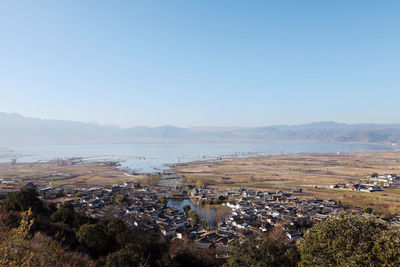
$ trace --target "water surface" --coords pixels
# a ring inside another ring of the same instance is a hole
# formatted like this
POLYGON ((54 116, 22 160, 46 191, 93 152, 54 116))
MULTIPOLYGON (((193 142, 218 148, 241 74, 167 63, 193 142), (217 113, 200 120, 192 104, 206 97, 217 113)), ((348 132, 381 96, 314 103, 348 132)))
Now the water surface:
POLYGON ((20 162, 25 162, 46 161, 56 159, 65 159, 73 157, 82 157, 88 160, 115 160, 122 161, 122 166, 132 169, 138 172, 152 172, 165 169, 167 164, 181 163, 200 160, 210 160, 222 157, 242 157, 283 154, 310 153, 336 153, 382 151, 392 150, 393 148, 389 146, 370 144, 353 144, 319 143, 281 142, 271 142, 267 143, 212 143, 190 144, 106 144, 80 145, 49 145, 17 147, 4 148, 0 149, 0 162, 8 162, 15 157, 20 162))

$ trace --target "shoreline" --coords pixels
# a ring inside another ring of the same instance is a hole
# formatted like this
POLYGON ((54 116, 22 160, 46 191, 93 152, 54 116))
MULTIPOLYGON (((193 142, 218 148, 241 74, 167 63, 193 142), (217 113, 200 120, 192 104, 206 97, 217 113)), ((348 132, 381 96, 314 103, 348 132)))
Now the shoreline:
MULTIPOLYGON (((220 158, 224 160, 229 160, 239 158, 251 158, 255 156, 278 155, 282 151, 287 155, 298 154, 333 153, 338 151, 342 153, 360 153, 381 151, 382 152, 388 152, 400 149, 395 146, 391 146, 387 144, 338 142, 292 141, 268 142, 215 142, 202 143, 198 142, 182 143, 177 147, 179 150, 170 156, 165 154, 157 155, 157 153, 153 156, 151 149, 145 148, 136 148, 135 145, 142 145, 145 147, 150 144, 134 144, 127 150, 120 150, 119 148, 109 151, 105 151, 101 146, 97 149, 95 144, 71 145, 77 148, 71 150, 63 156, 62 150, 58 151, 50 148, 49 153, 42 149, 14 150, 11 154, 9 151, 5 154, 0 154, 0 162, 4 163, 9 162, 15 159, 19 162, 26 163, 33 163, 39 161, 50 161, 63 159, 82 158, 88 161, 107 161, 130 162, 124 166, 137 173, 154 173, 174 165, 206 160, 217 160, 220 158), (204 150, 199 149, 199 145, 208 145, 211 147, 204 150), (213 145, 220 145, 218 149, 213 150, 213 145), (80 150, 81 147, 88 146, 88 149, 80 150), (320 143, 322 152, 317 151, 320 143), (139 161, 134 158, 143 159, 146 161, 139 161), (297 144, 295 147, 288 144, 297 144), (189 145, 195 145, 192 149, 189 145), (188 148, 184 147, 188 144, 188 148), (152 159, 154 156, 156 160, 152 159)), ((42 146, 24 146, 27 148, 39 148, 42 146)), ((167 143, 162 145, 179 145, 179 143, 167 143)), ((66 145, 50 145, 53 147, 64 146, 66 145)), ((112 144, 101 144, 107 146, 112 144)), ((10 147, 5 150, 14 149, 10 147)))
MULTIPOLYGON (((297 188, 302 188, 305 195, 320 198, 332 199, 352 206, 361 207, 370 206, 387 209, 396 214, 400 214, 400 188, 388 189, 378 192, 364 192, 332 189, 328 187, 333 184, 355 182, 374 173, 385 174, 391 173, 400 174, 400 151, 383 152, 329 153, 298 153, 250 157, 228 157, 221 160, 207 160, 193 161, 181 164, 170 164, 171 172, 159 172, 160 177, 170 175, 178 176, 184 185, 196 185, 198 180, 206 186, 217 190, 226 190, 238 188, 256 188, 261 191, 276 190, 288 191, 297 188)), ((103 186, 110 187, 114 184, 119 184, 129 181, 140 181, 144 178, 155 177, 155 172, 130 176, 126 174, 126 169, 117 168, 114 162, 90 162, 83 160, 78 164, 73 164, 69 161, 60 165, 55 161, 28 163, 0 163, 0 183, 9 181, 11 185, 19 188, 30 182, 41 185, 66 186, 74 188, 103 186)))

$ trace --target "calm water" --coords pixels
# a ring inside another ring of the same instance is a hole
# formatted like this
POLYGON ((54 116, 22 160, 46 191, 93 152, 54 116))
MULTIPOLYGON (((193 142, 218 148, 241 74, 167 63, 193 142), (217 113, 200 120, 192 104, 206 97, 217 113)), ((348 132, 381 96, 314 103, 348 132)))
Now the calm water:
POLYGON ((213 209, 195 205, 191 200, 187 199, 180 200, 176 199, 169 199, 166 206, 173 207, 182 211, 183 211, 183 207, 186 205, 190 206, 192 210, 196 211, 196 212, 202 220, 207 221, 208 224, 212 226, 216 226, 217 222, 216 221, 216 211, 213 209))
POLYGON ((317 143, 276 142, 272 143, 232 143, 180 144, 117 144, 75 145, 52 145, 0 148, 0 162, 8 162, 15 157, 20 162, 26 162, 45 161, 60 158, 83 157, 89 160, 116 160, 123 161, 122 166, 132 169, 138 172, 149 172, 164 169, 166 164, 181 163, 199 160, 210 160, 219 157, 229 156, 245 157, 259 155, 263 155, 306 153, 325 153, 348 152, 384 151, 394 149, 390 146, 376 145, 346 144, 324 143, 317 143))

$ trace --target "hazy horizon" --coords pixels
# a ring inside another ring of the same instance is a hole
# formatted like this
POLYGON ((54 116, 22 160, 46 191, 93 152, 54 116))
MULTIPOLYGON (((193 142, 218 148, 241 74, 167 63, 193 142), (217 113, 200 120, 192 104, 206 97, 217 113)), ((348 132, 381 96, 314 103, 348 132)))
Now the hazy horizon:
POLYGON ((92 124, 101 126, 105 126, 118 127, 126 129, 137 127, 149 127, 153 128, 162 127, 169 127, 167 126, 182 128, 259 128, 263 127, 286 126, 290 127, 294 126, 298 126, 314 124, 329 123, 351 125, 366 125, 370 124, 374 125, 396 125, 400 123, 386 123, 368 122, 364 122, 348 123, 339 121, 331 120, 311 121, 298 124, 288 124, 283 122, 279 124, 263 125, 249 125, 251 126, 233 125, 222 126, 218 125, 205 125, 185 126, 168 124, 152 125, 128 125, 108 124, 104 124, 100 122, 94 121, 84 121, 68 119, 46 118, 42 118, 38 117, 30 116, 16 112, 4 112, 0 110, 0 114, 17 115, 26 118, 33 119, 37 119, 51 121, 56 121, 75 122, 79 123, 92 124))

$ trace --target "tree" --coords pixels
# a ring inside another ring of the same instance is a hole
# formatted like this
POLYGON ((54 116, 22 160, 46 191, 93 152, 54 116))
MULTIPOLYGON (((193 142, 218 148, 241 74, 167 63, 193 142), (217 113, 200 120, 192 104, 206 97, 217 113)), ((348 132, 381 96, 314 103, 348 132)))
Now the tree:
POLYGON ((200 178, 198 178, 196 182, 196 187, 198 188, 202 188, 204 185, 203 180, 200 178))
POLYGON ((3 205, 6 210, 22 211, 26 211, 30 209, 31 209, 34 214, 38 214, 40 212, 44 210, 44 205, 42 201, 38 198, 38 194, 37 193, 34 189, 30 188, 22 188, 19 192, 15 193, 9 193, 8 192, 7 197, 2 203, 3 205))
POLYGON ((372 207, 365 207, 364 210, 365 213, 372 214, 374 210, 372 207))
POLYGON ((191 209, 190 205, 184 205, 183 208, 183 210, 187 215, 188 213, 191 209))
POLYGON ((168 201, 165 197, 159 195, 158 197, 157 195, 157 200, 162 204, 165 206, 167 205, 168 201))
POLYGON ((377 266, 400 266, 400 234, 399 230, 395 230, 391 229, 391 230, 383 232, 381 235, 376 236, 374 246, 372 249, 373 260, 377 266))
POLYGON ((149 236, 138 236, 130 241, 132 242, 121 249, 113 253, 108 254, 105 261, 105 266, 113 267, 134 266, 138 266, 142 267, 149 266, 171 266, 170 261, 168 254, 168 248, 165 243, 162 243, 155 239, 149 236))
POLYGON ((9 234, 1 244, 0 247, 0 266, 55 266, 62 256, 62 252, 60 244, 39 233, 34 235, 33 239, 31 239, 30 231, 34 222, 30 208, 28 211, 22 213, 22 219, 19 227, 11 230, 9 234))
POLYGON ((370 176, 375 178, 379 176, 379 174, 375 172, 371 174, 372 175, 370 176))
POLYGON ((106 257, 105 266, 110 267, 136 266, 145 267, 150 266, 148 263, 149 258, 142 257, 141 253, 135 250, 135 248, 131 244, 113 253, 111 253, 106 257))
POLYGON ((69 203, 65 203, 58 206, 57 210, 52 214, 50 218, 52 222, 61 222, 68 225, 72 226, 74 221, 75 215, 74 209, 73 205, 69 203))
POLYGON ((122 233, 123 233, 127 230, 126 229, 124 222, 120 219, 116 218, 113 218, 108 222, 107 227, 108 233, 111 235, 116 235, 122 233))
POLYGON ((83 224, 80 228, 76 234, 78 241, 89 249, 92 255, 96 256, 105 254, 110 251, 113 241, 111 237, 107 234, 106 230, 102 225, 96 224, 83 224))
POLYGON ((196 223, 200 223, 201 222, 200 218, 196 212, 192 210, 190 210, 189 209, 188 214, 192 221, 196 223))
POLYGON ((128 199, 127 195, 123 195, 121 196, 117 198, 116 198, 114 202, 117 204, 121 205, 129 203, 129 197, 128 199))
POLYGON ((189 266, 194 267, 206 267, 219 266, 216 261, 214 257, 206 252, 207 251, 201 251, 197 249, 191 247, 187 247, 187 248, 180 250, 176 255, 173 260, 176 265, 183 267, 189 266))
POLYGON ((361 217, 362 218, 346 215, 342 215, 339 217, 332 217, 321 223, 313 226, 306 234, 303 241, 299 245, 299 249, 301 257, 300 266, 335 266, 339 265, 354 266, 368 266, 374 263, 374 256, 372 252, 376 238, 386 231, 388 227, 381 223, 361 217))
POLYGON ((0 208, 0 245, 4 239, 5 238, 6 238, 11 230, 11 229, 16 228, 19 226, 21 219, 20 213, 19 212, 11 211, 6 211, 1 205, 0 208))
POLYGON ((235 267, 250 266, 254 267, 269 266, 290 266, 290 263, 286 255, 287 248, 283 246, 277 242, 270 239, 261 239, 249 238, 241 243, 237 240, 233 241, 231 248, 230 258, 224 266, 229 267, 235 267))

